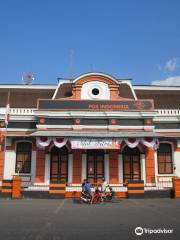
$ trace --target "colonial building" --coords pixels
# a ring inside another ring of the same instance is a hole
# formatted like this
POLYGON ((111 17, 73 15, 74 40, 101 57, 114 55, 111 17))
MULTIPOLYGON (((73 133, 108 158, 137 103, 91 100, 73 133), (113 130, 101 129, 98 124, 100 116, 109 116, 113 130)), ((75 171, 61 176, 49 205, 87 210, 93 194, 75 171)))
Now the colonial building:
POLYGON ((21 175, 23 191, 49 191, 49 183, 66 182, 66 196, 70 196, 72 192, 81 190, 80 186, 83 179, 87 178, 92 183, 98 183, 104 176, 120 196, 126 196, 128 181, 144 180, 146 191, 172 188, 172 177, 180 175, 180 87, 154 86, 133 86, 130 80, 118 79, 103 73, 87 73, 72 80, 58 79, 58 85, 14 85, 4 84, 0 85, 0 186, 4 180, 11 180, 14 175, 21 175), (6 129, 5 124, 6 101, 10 90, 10 120, 6 129))

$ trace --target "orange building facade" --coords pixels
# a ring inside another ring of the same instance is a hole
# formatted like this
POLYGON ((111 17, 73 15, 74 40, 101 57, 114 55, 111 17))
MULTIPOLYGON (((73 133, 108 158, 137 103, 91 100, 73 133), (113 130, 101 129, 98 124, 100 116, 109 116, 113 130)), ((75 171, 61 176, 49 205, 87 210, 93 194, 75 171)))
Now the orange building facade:
POLYGON ((57 85, 0 85, 0 184, 3 190, 3 184, 9 183, 16 175, 21 177, 21 188, 24 196, 30 196, 37 193, 41 196, 47 196, 51 185, 65 183, 65 195, 69 197, 80 193, 83 179, 87 179, 95 185, 105 178, 119 196, 123 197, 127 196, 128 188, 128 183, 143 183, 146 194, 171 190, 173 177, 180 177, 180 87, 144 86, 133 86, 130 80, 124 79, 118 79, 103 73, 88 73, 71 80, 60 78, 57 85), (10 90, 10 120, 6 129, 5 122, 6 99, 10 90))

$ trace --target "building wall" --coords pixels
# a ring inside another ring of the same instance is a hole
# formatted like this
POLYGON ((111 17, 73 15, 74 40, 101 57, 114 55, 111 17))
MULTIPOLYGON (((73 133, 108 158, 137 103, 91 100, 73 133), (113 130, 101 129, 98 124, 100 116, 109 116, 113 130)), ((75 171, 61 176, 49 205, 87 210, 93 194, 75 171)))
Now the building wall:
POLYGON ((113 151, 113 150, 109 152, 109 183, 114 184, 115 184, 119 183, 118 174, 118 173, 121 169, 118 168, 118 153, 117 151, 113 151))
POLYGON ((4 161, 4 151, 1 150, 0 153, 0 183, 2 181, 3 177, 4 161))
POLYGON ((15 173, 16 156, 16 154, 14 150, 6 150, 5 155, 4 170, 4 174, 3 178, 6 180, 8 180, 12 179, 12 178, 15 173))
POLYGON ((175 170, 175 175, 179 177, 180 177, 180 140, 178 140, 176 146, 175 145, 174 158, 174 165, 176 169, 175 170))
POLYGON ((4 164, 4 146, 3 148, 4 143, 4 139, 1 132, 0 133, 0 182, 1 182, 3 178, 4 164))
MULTIPOLYGON (((162 174, 158 174, 157 167, 157 153, 154 149, 146 148, 145 151, 145 155, 141 153, 141 179, 145 181, 145 183, 149 184, 158 183, 158 177, 164 178, 167 177, 180 176, 180 146, 172 141, 174 151, 173 154, 173 163, 176 168, 173 174, 168 174, 166 175, 162 174)), ((50 154, 45 154, 44 150, 37 149, 33 142, 32 160, 31 164, 32 182, 49 184, 50 176, 50 154)), ((122 183, 123 179, 123 161, 122 152, 115 150, 109 150, 104 156, 105 162, 104 167, 105 165, 105 177, 107 181, 111 184, 117 184, 122 183)), ((87 157, 85 153, 81 150, 72 150, 68 157, 68 182, 74 184, 80 184, 86 176, 87 157)), ((11 179, 15 172, 16 150, 16 142, 14 139, 11 144, 7 146, 5 157, 5 163, 4 161, 3 140, 4 139, 0 138, 1 142, 0 161, 0 182, 3 178, 6 179, 11 179)))
POLYGON ((149 184, 155 183, 155 158, 154 154, 155 150, 150 148, 147 148, 146 146, 146 159, 145 163, 146 167, 146 183, 149 184))
POLYGON ((40 183, 40 182, 44 182, 45 180, 45 151, 43 150, 37 149, 36 156, 37 156, 36 159, 36 173, 35 182, 40 183))
POLYGON ((72 177, 73 184, 81 183, 82 179, 82 151, 77 149, 78 150, 74 150, 72 151, 73 155, 73 179, 72 177))

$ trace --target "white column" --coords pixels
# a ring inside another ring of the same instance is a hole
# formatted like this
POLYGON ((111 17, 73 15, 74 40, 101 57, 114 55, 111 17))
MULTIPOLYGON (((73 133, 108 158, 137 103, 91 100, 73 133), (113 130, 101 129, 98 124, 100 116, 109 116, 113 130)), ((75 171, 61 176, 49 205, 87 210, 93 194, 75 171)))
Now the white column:
POLYGON ((69 154, 68 157, 68 183, 72 183, 73 175, 73 154, 69 154))
POLYGON ((50 183, 50 154, 45 154, 45 183, 48 184, 50 183))
POLYGON ((122 154, 118 154, 118 171, 119 183, 122 183, 123 185, 123 155, 122 154))
POLYGON ((36 170, 36 151, 32 151, 31 162, 31 176, 32 174, 31 181, 34 182, 35 182, 36 170))
POLYGON ((175 151, 174 154, 174 164, 176 168, 175 171, 175 175, 178 177, 180 177, 180 151, 175 151))
POLYGON ((105 177, 105 179, 108 183, 109 181, 109 154, 105 154, 104 157, 104 171, 105 175, 104 173, 105 177))
POLYGON ((140 164, 141 168, 141 179, 144 180, 144 185, 146 182, 146 169, 145 158, 145 154, 141 154, 140 157, 140 162, 141 166, 140 164))
POLYGON ((5 154, 4 169, 4 179, 8 179, 6 180, 12 179, 12 177, 15 173, 15 166, 16 158, 16 154, 14 150, 6 150, 5 154))
POLYGON ((87 155, 88 154, 84 153, 82 155, 82 181, 87 178, 87 155))

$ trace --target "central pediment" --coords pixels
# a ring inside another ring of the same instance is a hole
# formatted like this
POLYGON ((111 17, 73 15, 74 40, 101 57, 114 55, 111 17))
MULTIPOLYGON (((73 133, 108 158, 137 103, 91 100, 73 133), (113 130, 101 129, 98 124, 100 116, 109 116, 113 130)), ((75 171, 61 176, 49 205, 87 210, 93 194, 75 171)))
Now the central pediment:
POLYGON ((81 75, 73 80, 64 81, 60 81, 53 97, 53 99, 59 99, 66 98, 76 100, 111 100, 121 100, 126 99, 124 100, 130 99, 137 100, 137 98, 132 86, 130 80, 122 80, 116 79, 113 77, 107 74, 101 73, 89 73, 81 75))

